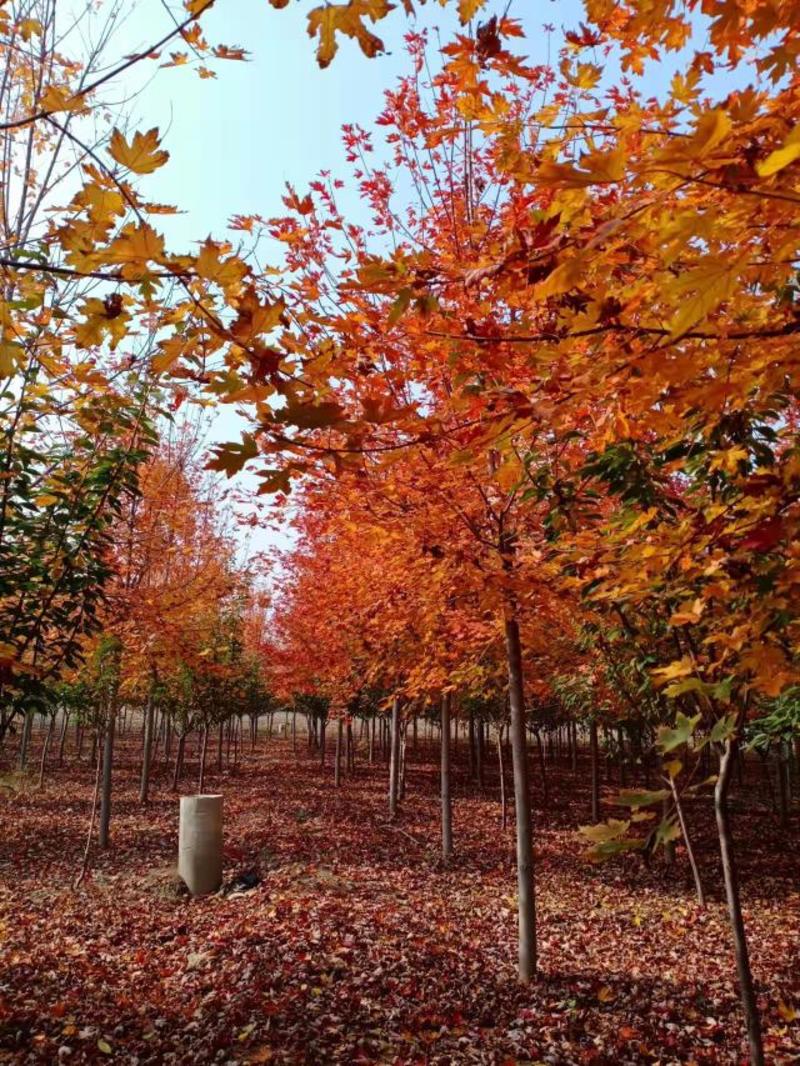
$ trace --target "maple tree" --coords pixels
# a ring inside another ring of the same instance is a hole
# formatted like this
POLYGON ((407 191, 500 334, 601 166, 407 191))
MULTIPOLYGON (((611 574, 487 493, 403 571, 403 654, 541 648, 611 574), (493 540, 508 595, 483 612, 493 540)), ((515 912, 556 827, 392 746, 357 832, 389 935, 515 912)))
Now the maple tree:
MULTIPOLYGON (((790 822, 797 727, 798 366, 798 26, 793 4, 585 2, 585 23, 566 33, 557 68, 532 64, 519 53, 520 23, 473 0, 454 5, 462 27, 432 61, 426 32, 408 33, 409 73, 389 92, 375 130, 343 129, 353 183, 371 218, 353 221, 339 208, 341 181, 325 173, 306 190, 286 189, 284 217, 233 216, 232 232, 267 235, 284 246, 282 269, 263 271, 229 242, 207 239, 190 255, 169 250, 156 220, 173 209, 144 199, 147 177, 170 161, 158 129, 129 132, 117 115, 91 143, 80 120, 102 113, 103 86, 183 40, 164 66, 243 60, 240 47, 209 44, 200 27, 209 3, 187 0, 185 14, 152 49, 102 67, 100 51, 77 61, 56 48, 56 3, 42 0, 34 17, 24 4, 2 14, 6 179, 4 281, 0 359, 6 429, 0 509, 0 738, 22 716, 21 763, 27 762, 36 707, 49 709, 40 784, 59 708, 81 703, 96 744, 101 847, 108 846, 116 722, 129 708, 143 717, 139 799, 148 802, 154 744, 178 737, 171 787, 178 787, 191 737, 199 733, 198 778, 204 788, 210 730, 218 729, 218 774, 226 728, 237 766, 242 717, 271 713, 273 694, 292 709, 293 752, 298 710, 326 768, 326 729, 335 726, 334 786, 354 776, 357 720, 388 761, 388 833, 403 833, 409 733, 422 717, 438 727, 443 866, 462 848, 450 781, 463 719, 468 719, 472 779, 483 788, 486 734, 494 726, 505 827, 504 729, 513 761, 519 979, 530 983, 538 968, 529 742, 535 740, 545 824, 549 797, 548 756, 566 746, 574 770, 589 742, 589 858, 675 862, 679 841, 703 907, 709 881, 696 845, 697 797, 712 795, 724 887, 752 1064, 764 1063, 762 1016, 749 959, 727 795, 753 752, 777 753, 781 822, 790 822), (232 405, 250 421, 240 442, 216 446, 210 469, 231 475, 253 466, 260 493, 293 499, 296 544, 276 566, 268 604, 221 526, 222 490, 200 472, 188 431, 173 441, 163 423, 187 401, 232 405), (637 79, 670 54, 678 67, 665 99, 645 96, 637 79), (66 208, 52 208, 65 143, 79 154, 66 208), (715 79, 752 63, 758 83, 719 90, 715 79), (698 25, 708 33, 703 51, 692 46, 698 25)), ((371 58, 384 49, 372 28, 392 11, 386 0, 350 0, 306 12, 321 67, 331 62, 344 35, 371 58)))

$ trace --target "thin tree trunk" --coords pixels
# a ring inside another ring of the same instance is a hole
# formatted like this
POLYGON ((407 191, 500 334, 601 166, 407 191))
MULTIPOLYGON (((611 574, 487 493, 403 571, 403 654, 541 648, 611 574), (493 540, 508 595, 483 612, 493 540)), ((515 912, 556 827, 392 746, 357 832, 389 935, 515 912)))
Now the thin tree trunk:
POLYGON ((476 725, 476 775, 479 788, 482 790, 484 786, 484 723, 482 718, 478 718, 476 725))
POLYGON ((395 696, 392 703, 391 722, 389 789, 389 812, 391 818, 395 818, 397 813, 399 794, 400 759, 400 704, 399 697, 395 696))
POLYGON ((223 756, 224 734, 224 724, 222 721, 219 725, 217 747, 217 769, 220 774, 223 768, 223 756))
POLYGON ((727 801, 730 777, 736 750, 734 742, 729 738, 720 757, 719 772, 714 792, 715 810, 729 917, 734 940, 735 956, 740 989, 740 996, 746 1024, 752 1066, 765 1066, 761 1028, 749 960, 744 923, 741 908, 738 878, 727 801))
POLYGON ((374 750, 375 738, 376 720, 374 714, 370 721, 369 728, 369 736, 368 759, 369 764, 372 765, 374 761, 374 750))
POLYGON ((110 845, 110 839, 109 835, 111 812, 112 777, 116 716, 116 698, 112 697, 109 708, 103 744, 103 759, 98 836, 98 846, 105 851, 110 845))
POLYGON ((182 772, 183 766, 186 735, 182 732, 179 736, 172 783, 172 792, 178 791, 178 785, 182 772))
POLYGON ((406 779, 407 730, 405 724, 400 731, 400 767, 398 787, 398 799, 401 803, 405 799, 406 779))
POLYGON ((327 720, 325 720, 320 723, 319 739, 320 755, 320 767, 324 769, 326 754, 326 740, 327 720))
POLYGON ((67 734, 70 718, 70 714, 68 710, 64 708, 63 713, 62 727, 60 735, 58 761, 58 768, 64 766, 64 758, 67 734))
POLYGON ((23 727, 21 738, 18 760, 18 766, 21 771, 26 769, 32 729, 34 714, 33 710, 27 710, 24 716, 23 727))
POLYGON ((101 773, 101 764, 98 752, 95 781, 89 826, 81 867, 74 884, 75 888, 79 887, 87 871, 92 837, 97 808, 99 790, 101 773))
POLYGON ((507 810, 506 787, 502 737, 503 725, 498 730, 497 740, 500 792, 501 814, 501 827, 504 831, 507 827, 507 810))
MULTIPOLYGON (((667 867, 671 867, 674 863, 675 859, 675 840, 666 840, 664 843, 664 862, 667 867)), ((669 803, 665 798, 662 802, 662 819, 667 817, 669 810, 669 803)))
POLYGON ((155 708, 152 690, 149 695, 145 713, 143 745, 139 800, 141 804, 146 804, 148 800, 153 738, 155 708))
POLYGON ((291 727, 292 739, 292 749, 294 755, 297 751, 297 733, 296 724, 297 713, 295 709, 292 714, 292 723, 291 727))
POLYGON ((591 819, 593 823, 598 823, 600 818, 599 756, 598 745, 598 729, 596 720, 592 719, 590 723, 590 745, 591 767, 591 819))
POLYGON ((790 815, 791 779, 788 745, 786 741, 779 739, 778 745, 779 805, 781 827, 785 829, 789 827, 790 815))
POLYGON ((341 759, 342 753, 343 725, 342 718, 337 718, 337 728, 335 746, 335 761, 334 784, 337 789, 340 785, 341 777, 341 759))
POLYGON ((442 854, 443 862, 447 863, 452 855, 453 849, 452 808, 450 784, 450 693, 443 693, 441 701, 441 775, 440 782, 441 804, 442 838, 442 854))
POLYGON ((469 712, 468 725, 469 753, 469 772, 470 778, 474 779, 476 775, 477 761, 475 720, 474 713, 471 708, 469 712))
POLYGON ((688 857, 694 880, 698 902, 701 907, 705 907, 705 897, 701 878, 684 814, 683 807, 674 779, 670 776, 669 781, 688 857))
POLYGON ((544 754, 544 747, 540 732, 537 728, 534 732, 537 745, 539 767, 542 780, 542 786, 543 794, 542 801, 545 808, 549 807, 549 792, 546 765, 544 754))
POLYGON ((40 762, 39 773, 37 788, 40 789, 43 787, 47 756, 52 736, 55 726, 55 712, 50 716, 50 721, 45 738, 40 762))
POLYGON ((508 617, 505 623, 505 634, 509 683, 509 700, 511 715, 511 737, 515 794, 518 894, 519 980, 526 983, 536 976, 537 959, 535 889, 532 840, 532 823, 527 752, 523 673, 519 627, 516 618, 508 617))
POLYGON ((198 793, 202 795, 204 791, 206 762, 208 735, 209 730, 207 724, 203 725, 200 755, 198 793))

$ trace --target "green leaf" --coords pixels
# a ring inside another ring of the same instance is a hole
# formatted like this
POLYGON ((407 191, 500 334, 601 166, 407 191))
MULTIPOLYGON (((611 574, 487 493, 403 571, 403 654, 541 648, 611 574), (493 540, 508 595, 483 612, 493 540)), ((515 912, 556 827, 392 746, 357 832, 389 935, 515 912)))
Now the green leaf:
POLYGON ((701 714, 688 718, 683 712, 678 712, 674 728, 663 726, 659 728, 657 738, 657 746, 661 752, 668 753, 685 744, 693 734, 701 719, 701 714))
POLYGON ((599 863, 629 851, 640 849, 644 846, 644 841, 636 839, 624 839, 604 842, 595 846, 587 852, 586 856, 592 863, 599 863))
POLYGON ((399 293, 391 308, 387 317, 387 321, 388 325, 393 326, 402 316, 410 305, 413 291, 409 288, 404 288, 399 293))
POLYGON ((648 790, 629 790, 621 790, 613 801, 615 805, 625 806, 633 808, 647 807, 660 802, 669 797, 669 792, 665 789, 646 791, 648 790))
POLYGON ((112 1048, 108 1042, 105 1039, 101 1038, 97 1040, 97 1047, 103 1054, 110 1055, 112 1054, 112 1048))
POLYGON ((664 845, 680 838, 682 834, 678 822, 672 818, 664 818, 655 831, 655 846, 664 845))
POLYGON ((691 677, 674 683, 670 685, 664 690, 664 694, 672 699, 690 692, 697 691, 703 693, 707 692, 707 685, 697 677, 691 677))
POLYGON ((589 840, 595 843, 606 843, 619 838, 624 835, 630 825, 629 821, 625 820, 609 819, 607 822, 594 825, 588 825, 579 827, 579 832, 589 840))
POLYGON ((721 743, 733 736, 736 729, 737 713, 730 713, 717 721, 710 732, 709 736, 709 740, 714 743, 721 743))

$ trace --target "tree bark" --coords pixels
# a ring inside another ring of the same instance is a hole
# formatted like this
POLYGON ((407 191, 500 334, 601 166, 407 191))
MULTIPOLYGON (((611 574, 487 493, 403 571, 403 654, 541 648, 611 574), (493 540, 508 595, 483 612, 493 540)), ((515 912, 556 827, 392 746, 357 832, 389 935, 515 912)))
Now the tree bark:
POLYGON ((515 617, 507 617, 505 624, 505 633, 509 686, 509 700, 511 716, 511 733, 516 819, 517 872, 518 882, 518 934, 519 980, 526 983, 536 976, 537 960, 535 889, 532 840, 532 823, 526 736, 523 674, 519 626, 515 617))
POLYGON ((592 719, 590 723, 590 745, 591 767, 591 819, 593 823, 599 823, 600 817, 599 759, 598 742, 598 729, 596 720, 592 719))
POLYGON ((337 729, 335 745, 335 760, 334 783, 335 787, 339 788, 341 779, 341 761, 343 733, 343 723, 341 718, 337 718, 337 729))
POLYGON ((507 809, 506 786, 502 736, 503 732, 503 726, 501 725, 498 731, 497 738, 497 745, 499 776, 500 797, 501 813, 501 827, 504 831, 507 827, 507 809))
POLYGON ((674 779, 670 776, 669 781, 688 857, 694 880, 698 902, 701 907, 705 907, 705 897, 701 878, 684 814, 683 807, 674 779))
POLYGON ((20 770, 25 770, 27 763, 34 713, 31 709, 25 712, 22 731, 18 761, 18 766, 20 770))
POLYGON ((452 810, 450 783, 450 693, 443 693, 441 701, 441 742, 440 762, 441 774, 440 783, 442 838, 442 854, 443 862, 447 863, 452 855, 453 849, 452 810))
POLYGON ((182 732, 179 736, 172 783, 172 792, 178 791, 178 784, 182 772, 183 766, 186 735, 182 732))
POLYGON ((388 797, 390 818, 395 818, 397 813, 399 796, 400 752, 400 702, 399 697, 395 696, 392 703, 391 722, 390 752, 389 789, 388 797))
POLYGON ((110 829, 113 761, 116 715, 115 699, 112 699, 108 714, 108 718, 104 735, 102 775, 98 835, 98 846, 105 851, 110 845, 110 829))
POLYGON ((765 1066, 761 1028, 748 953, 744 923, 741 908, 738 878, 727 801, 727 797, 736 749, 734 741, 728 738, 720 758, 719 772, 714 792, 715 810, 729 918, 734 940, 735 957, 740 989, 740 996, 746 1024, 752 1066, 765 1066))
POLYGON ((206 762, 208 735, 209 730, 207 724, 204 724, 202 732, 199 773, 198 793, 202 795, 204 791, 206 762))
POLYGON ((140 804, 146 804, 148 800, 150 773, 151 766, 155 708, 152 690, 149 695, 145 715, 143 748, 139 798, 140 804))
POLYGON ((69 711, 65 708, 63 711, 63 717, 59 744, 58 765, 60 769, 64 764, 64 758, 66 742, 70 717, 69 711))
POLYGON ((55 719, 56 717, 55 712, 51 716, 47 732, 45 738, 40 762, 39 775, 37 786, 39 790, 43 787, 47 756, 52 736, 55 726, 55 719))

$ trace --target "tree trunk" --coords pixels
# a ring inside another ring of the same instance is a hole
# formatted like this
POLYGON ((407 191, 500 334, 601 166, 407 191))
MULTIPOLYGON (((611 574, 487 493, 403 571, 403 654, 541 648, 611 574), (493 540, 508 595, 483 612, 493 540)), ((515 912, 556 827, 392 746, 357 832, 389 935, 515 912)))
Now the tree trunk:
POLYGON ((320 767, 324 769, 326 754, 326 740, 327 720, 320 722, 319 744, 320 750, 320 767))
POLYGON ((475 779, 477 764, 476 735, 474 711, 471 708, 469 712, 468 725, 469 755, 469 774, 471 779, 475 779))
POLYGON ((335 745, 335 761, 334 784, 337 789, 340 785, 341 777, 341 759, 342 753, 343 725, 342 718, 337 718, 337 729, 335 745))
POLYGON ((400 731, 400 766, 398 788, 398 799, 401 803, 405 798, 406 776, 407 733, 407 730, 404 724, 400 731))
POLYGON ((400 704, 399 697, 395 696, 392 703, 391 722, 390 757, 389 788, 389 812, 391 818, 395 818, 397 813, 399 793, 400 757, 400 704))
MULTIPOLYGON (((675 859, 675 840, 666 840, 664 843, 664 862, 667 867, 671 867, 674 863, 675 859)), ((662 802, 662 819, 666 818, 669 812, 669 803, 665 798, 662 802)))
POLYGON ((764 1066, 764 1058, 761 1029, 749 960, 744 924, 739 894, 739 887, 727 801, 727 797, 736 749, 734 742, 729 738, 720 757, 719 773, 714 792, 715 810, 729 917, 734 940, 735 956, 740 988, 740 996, 746 1024, 752 1066, 764 1066))
POLYGON ((443 693, 441 701, 441 773, 440 784, 441 806, 442 842, 442 856, 444 864, 448 862, 453 851, 452 810, 450 783, 450 693, 443 693))
POLYGON ((155 709, 152 691, 149 695, 145 713, 144 734, 139 798, 140 804, 146 804, 148 800, 150 773, 151 765, 155 709))
POLYGON ((56 715, 55 712, 51 715, 47 732, 45 738, 40 762, 39 775, 37 787, 39 790, 43 787, 47 756, 53 732, 54 732, 56 715))
POLYGON ((779 802, 780 822, 782 828, 787 830, 790 820, 791 784, 790 764, 788 743, 781 738, 778 743, 779 802))
POLYGON ((207 724, 203 725, 200 756, 198 792, 201 796, 204 791, 206 762, 208 735, 209 730, 207 724))
POLYGON ((23 727, 21 738, 18 762, 18 766, 21 771, 26 769, 27 764, 34 714, 33 710, 27 710, 24 716, 23 727))
POLYGON ((598 729, 596 720, 592 719, 590 723, 590 745, 591 767, 591 821, 596 824, 600 821, 599 753, 598 748, 598 729))
POLYGON ((509 700, 511 716, 511 736, 516 816, 517 872, 518 880, 518 932, 519 980, 526 983, 536 976, 537 959, 535 891, 532 840, 532 823, 526 738, 523 673, 519 627, 516 618, 508 617, 505 623, 505 632, 509 685, 509 700))
POLYGON ((669 776, 669 781, 688 857, 694 880, 698 902, 701 907, 705 907, 705 897, 701 878, 684 814, 682 802, 673 778, 669 776))
POLYGON ((186 735, 182 732, 179 736, 172 783, 172 792, 178 791, 178 785, 182 772, 183 766, 186 735))
POLYGON ((368 760, 369 764, 372 765, 374 761, 374 750, 375 736, 376 720, 374 714, 370 721, 369 730, 369 737, 368 760))
POLYGON ((103 750, 103 759, 100 804, 98 835, 98 846, 105 851, 110 845, 109 835, 111 812, 112 775, 116 717, 115 699, 111 699, 104 737, 103 750))
POLYGON ((497 740, 500 791, 501 817, 501 827, 504 831, 507 826, 507 811, 506 788, 502 737, 503 725, 498 729, 497 740))
POLYGON ((292 735, 292 749, 294 755, 297 751, 297 733, 296 724, 297 713, 295 709, 292 713, 292 723, 291 727, 292 735))
POLYGON ((542 780, 542 791, 543 789, 542 801, 545 808, 549 807, 549 792, 547 774, 543 743, 540 731, 537 729, 534 731, 537 744, 537 748, 539 767, 542 780))
POLYGON ((64 765, 64 758, 67 734, 70 718, 70 714, 68 710, 64 709, 63 714, 62 726, 60 735, 58 761, 59 768, 64 765))

